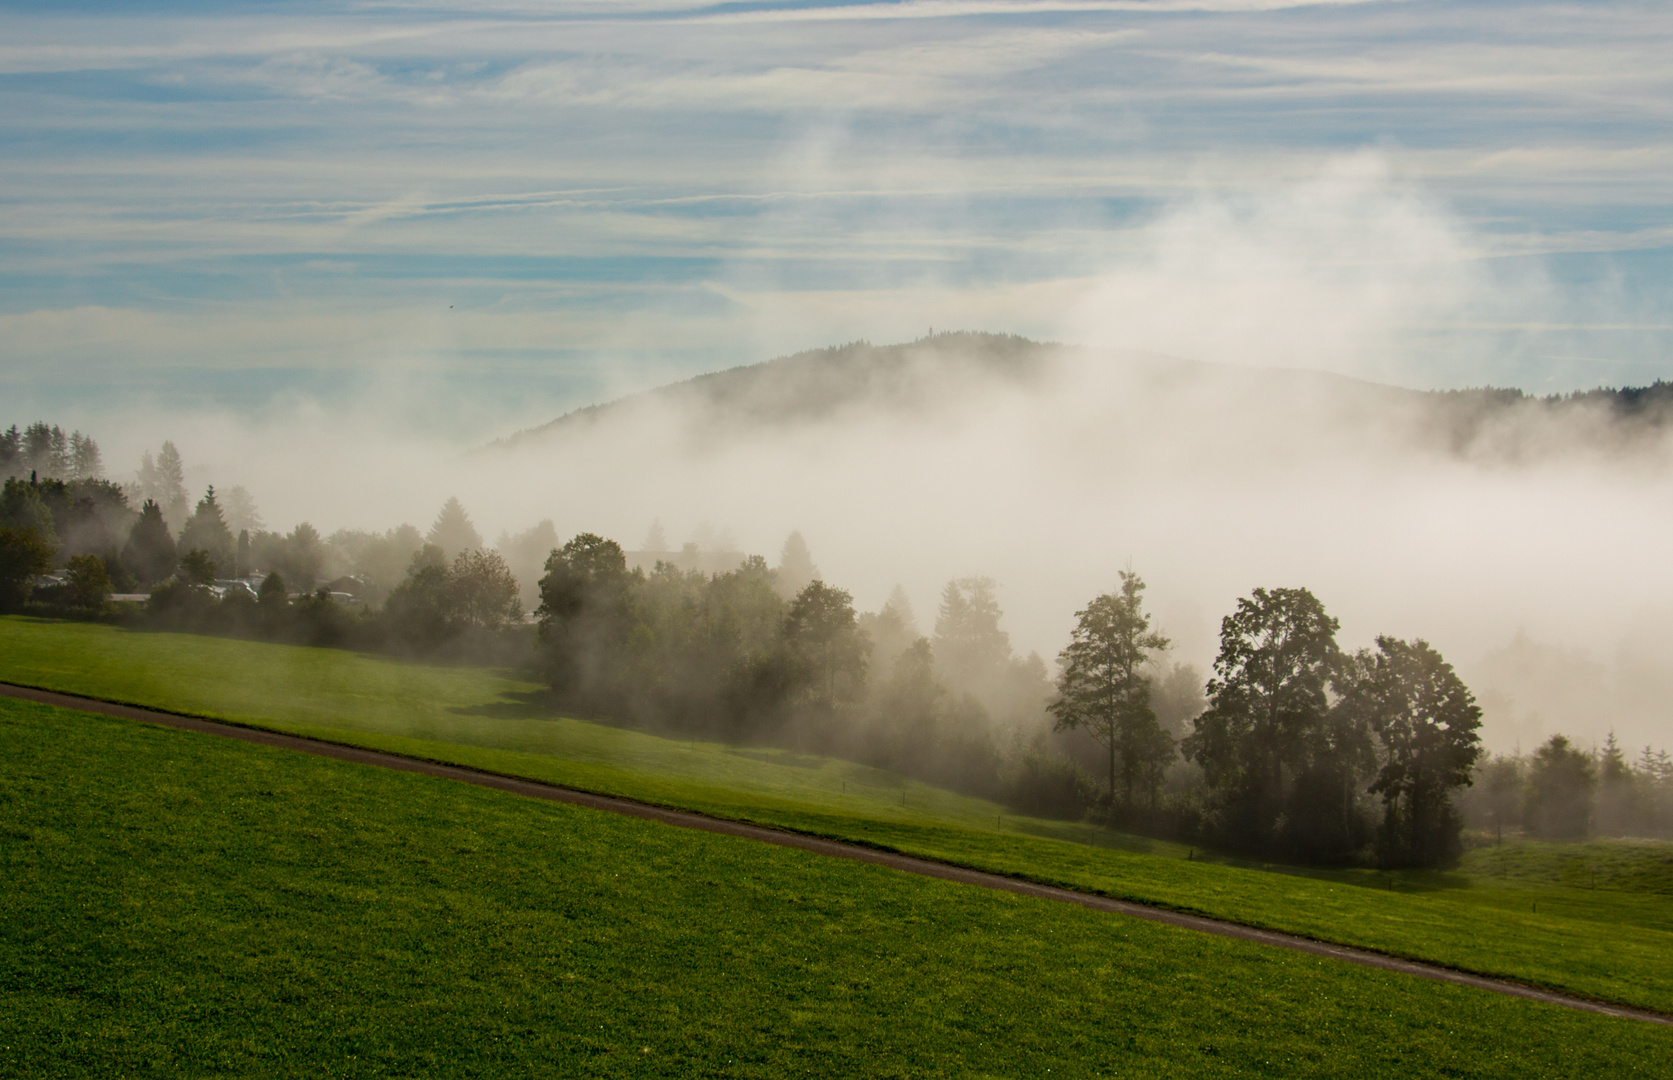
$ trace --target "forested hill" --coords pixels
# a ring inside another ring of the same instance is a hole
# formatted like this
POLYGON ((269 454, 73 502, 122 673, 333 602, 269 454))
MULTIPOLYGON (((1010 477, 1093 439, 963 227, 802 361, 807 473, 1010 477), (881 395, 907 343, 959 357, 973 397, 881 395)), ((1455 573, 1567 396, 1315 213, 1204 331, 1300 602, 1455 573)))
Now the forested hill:
POLYGON ((1026 395, 1075 382, 1095 370, 1104 378, 1086 381, 1085 392, 1113 394, 1123 399, 1111 413, 1155 406, 1237 402, 1238 424, 1285 429, 1309 414, 1403 433, 1431 449, 1470 457, 1527 458, 1577 451, 1626 452, 1660 446, 1673 430, 1673 383, 1545 396, 1493 387, 1443 391, 1414 391, 1323 372, 1255 368, 1184 360, 1156 354, 1094 350, 1006 335, 954 331, 886 347, 858 341, 713 373, 581 409, 493 443, 496 449, 522 448, 660 410, 696 427, 731 433, 777 427, 789 428, 840 417, 945 413, 996 389, 1026 395))
POLYGON ((793 424, 829 418, 855 406, 917 409, 955 394, 960 375, 986 385, 991 379, 1024 387, 1037 383, 1068 347, 1007 335, 960 332, 939 334, 901 345, 876 346, 864 341, 802 352, 761 363, 711 373, 613 401, 585 407, 550 422, 497 441, 495 446, 513 446, 606 420, 640 407, 661 405, 707 415, 730 426, 793 424))

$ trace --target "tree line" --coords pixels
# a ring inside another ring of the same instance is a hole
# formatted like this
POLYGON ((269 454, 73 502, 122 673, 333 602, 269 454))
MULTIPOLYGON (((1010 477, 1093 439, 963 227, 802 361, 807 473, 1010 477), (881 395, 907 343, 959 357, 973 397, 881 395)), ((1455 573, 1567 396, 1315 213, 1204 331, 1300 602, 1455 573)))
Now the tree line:
POLYGON ((1121 590, 1097 598, 1079 613, 1051 709, 1059 727, 1087 728, 1110 755, 1106 807, 1115 817, 1141 825, 1159 818, 1158 794, 1170 765, 1181 755, 1199 767, 1203 791, 1174 808, 1186 831, 1240 852, 1311 862, 1340 863, 1374 860, 1384 866, 1444 866, 1460 854, 1462 825, 1453 794, 1468 784, 1479 752, 1480 709, 1451 666, 1428 643, 1379 636, 1375 648, 1346 653, 1334 640, 1339 624, 1306 588, 1256 589, 1222 620, 1219 653, 1205 688, 1206 705, 1178 742, 1160 726, 1150 703, 1149 657, 1169 647, 1142 609, 1143 581, 1130 571, 1121 573, 1121 590))
POLYGON ((1629 756, 1611 731, 1603 746, 1587 751, 1562 734, 1555 734, 1532 752, 1492 755, 1478 763, 1473 788, 1461 802, 1468 823, 1501 839, 1506 829, 1549 840, 1580 840, 1592 835, 1673 837, 1673 756, 1648 746, 1629 756))
POLYGON ((101 451, 94 440, 76 430, 67 435, 59 426, 38 421, 21 430, 15 424, 0 434, 0 478, 34 475, 42 479, 71 481, 104 479, 104 468, 101 451))
MULTIPOLYGON (((284 533, 265 529, 246 492, 233 507, 212 487, 172 524, 163 506, 182 475, 178 453, 167 443, 128 487, 97 478, 10 477, 0 497, 0 607, 161 627, 527 666, 540 674, 556 707, 660 730, 801 748, 872 763, 1035 813, 1082 817, 1265 857, 1314 862, 1441 866, 1458 856, 1463 824, 1552 836, 1668 827, 1665 756, 1627 763, 1614 744, 1588 756, 1559 736, 1527 758, 1482 756, 1479 707, 1452 667, 1428 643, 1379 636, 1373 648, 1347 652, 1336 644, 1337 622, 1307 589, 1253 589, 1223 621, 1212 675, 1163 661, 1170 645, 1143 608, 1144 581, 1131 571, 1081 610, 1053 674, 1041 657, 1013 652, 991 578, 967 577, 947 582, 930 632, 923 633, 899 588, 878 612, 856 611, 850 593, 825 582, 799 534, 789 537, 776 567, 755 555, 718 574, 680 568, 674 555, 635 567, 617 542, 585 532, 560 545, 551 521, 487 547, 457 499, 449 499, 425 534, 409 524, 381 533, 342 529, 326 538, 305 521, 284 533), (144 608, 112 608, 110 591, 146 590, 144 608)), ((645 547, 667 546, 657 525, 645 547)))

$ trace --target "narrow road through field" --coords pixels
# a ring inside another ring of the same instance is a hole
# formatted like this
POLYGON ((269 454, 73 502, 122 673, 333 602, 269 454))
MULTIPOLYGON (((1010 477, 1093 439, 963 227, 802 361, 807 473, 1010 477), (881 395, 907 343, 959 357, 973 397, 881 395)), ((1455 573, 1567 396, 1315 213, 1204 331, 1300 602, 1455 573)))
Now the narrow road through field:
POLYGON ((1606 1003, 1366 950, 1033 882, 860 845, 745 823, 461 767, 205 719, 0 682, 0 695, 71 709, 161 725, 357 763, 451 779, 503 791, 661 822, 668 825, 728 835, 881 866, 924 876, 1060 902, 1371 967, 1607 1015, 1673 1026, 1673 1016, 1633 1007, 1606 1003))

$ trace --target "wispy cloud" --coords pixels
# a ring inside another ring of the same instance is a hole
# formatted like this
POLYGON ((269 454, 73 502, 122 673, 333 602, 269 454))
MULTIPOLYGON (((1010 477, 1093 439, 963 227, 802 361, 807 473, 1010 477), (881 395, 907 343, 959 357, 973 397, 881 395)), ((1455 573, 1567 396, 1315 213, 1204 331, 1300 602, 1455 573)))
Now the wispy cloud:
MULTIPOLYGON (((157 17, 0 14, 0 134, 9 149, 0 187, 0 311, 35 320, 7 358, 49 358, 60 334, 64 364, 31 369, 67 380, 97 350, 156 359, 235 350, 240 317, 253 353, 278 333, 274 310, 297 314, 311 362, 353 362, 415 309, 453 302, 470 334, 440 337, 428 356, 542 348, 539 335, 490 333, 494 321, 544 303, 556 309, 545 354, 607 346, 613 321, 636 363, 659 364, 683 340, 730 360, 823 341, 916 332, 919 323, 1052 332, 1079 284, 1125 270, 1186 207, 1277 205, 1368 147, 1386 170, 1388 192, 1416 193, 1454 242, 1423 250, 1440 267, 1482 263, 1479 281, 1514 282, 1468 318, 1411 317, 1427 324, 1662 324, 1673 307, 1669 112, 1673 15, 1642 5, 1539 6, 1510 18, 1499 4, 931 0, 820 6, 677 3, 411 3, 186 11, 157 17), (116 326, 53 313, 131 312, 98 346, 75 325, 116 326), (188 333, 191 313, 213 310, 214 334, 188 333), (610 313, 591 322, 579 306, 608 293, 610 313)), ((1583 379, 1552 356, 1617 356, 1637 363, 1655 350, 1618 332, 1608 341, 1528 349, 1478 337, 1448 354, 1450 365, 1475 350, 1477 379, 1583 379)), ((1331 259, 1395 268, 1398 231, 1343 244, 1331 259)), ((1261 242, 1292 253, 1310 243, 1295 224, 1261 242)), ((1410 372, 1439 370, 1420 352, 1410 372)))
POLYGON ((744 23, 753 22, 865 21, 967 18, 982 16, 1025 16, 1110 13, 1156 15, 1183 13, 1261 13, 1301 8, 1343 7, 1374 3, 1390 3, 1398 0, 896 0, 892 2, 796 6, 769 6, 702 12, 688 17, 695 20, 744 23))

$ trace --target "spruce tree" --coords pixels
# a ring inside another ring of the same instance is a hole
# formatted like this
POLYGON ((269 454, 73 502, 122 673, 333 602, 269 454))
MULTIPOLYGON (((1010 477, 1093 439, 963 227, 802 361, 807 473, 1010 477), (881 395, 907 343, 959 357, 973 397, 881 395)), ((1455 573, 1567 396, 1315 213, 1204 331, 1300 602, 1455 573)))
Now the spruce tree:
POLYGON ((30 424, 24 431, 22 438, 22 472, 34 473, 40 479, 57 478, 53 466, 53 427, 41 421, 30 424))
POLYGON ((777 569, 776 589, 782 598, 791 599, 799 595, 810 583, 821 578, 819 568, 813 563, 806 543, 799 531, 794 531, 789 535, 782 549, 780 563, 777 569))
POLYGON ((71 476, 77 480, 88 480, 101 479, 104 472, 101 453, 97 444, 93 439, 77 431, 71 434, 70 467, 71 476))
POLYGON ((155 499, 147 499, 141 508, 140 517, 131 530, 121 553, 121 561, 124 567, 134 574, 142 585, 151 585, 166 578, 174 572, 177 564, 176 545, 155 499))
POLYGON ((483 545, 482 538, 472 523, 470 517, 456 497, 450 497, 441 509, 435 522, 426 537, 427 541, 442 549, 450 560, 465 551, 480 549, 483 545))
POLYGON ((149 495, 158 502, 165 518, 173 529, 183 527, 189 510, 188 497, 184 482, 182 457, 172 442, 165 441, 160 448, 155 464, 155 492, 149 495))
POLYGON ((989 577, 974 576, 950 581, 943 591, 932 642, 936 666, 954 690, 977 692, 991 685, 1001 674, 1012 655, 1011 640, 999 624, 1003 614, 994 595, 995 581, 989 577))
POLYGON ((235 540, 227 525, 212 484, 191 517, 186 522, 179 535, 178 548, 184 552, 199 550, 206 552, 213 563, 224 572, 231 572, 235 562, 235 540))

